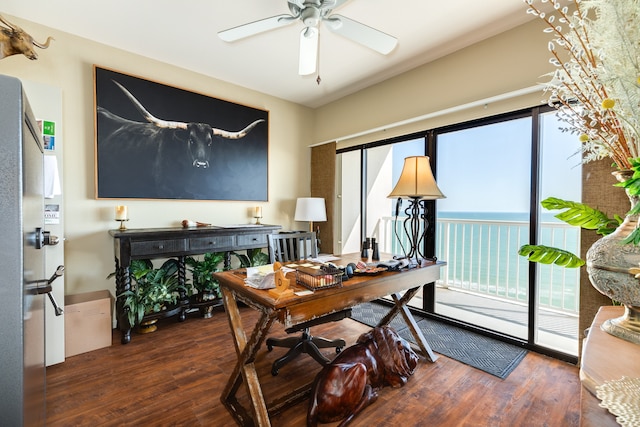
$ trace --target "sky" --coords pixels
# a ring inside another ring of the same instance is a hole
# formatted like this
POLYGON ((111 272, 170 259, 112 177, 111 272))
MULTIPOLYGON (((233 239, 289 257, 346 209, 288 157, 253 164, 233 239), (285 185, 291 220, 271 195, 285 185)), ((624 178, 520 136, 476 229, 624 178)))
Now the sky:
MULTIPOLYGON (((523 118, 440 135, 438 145, 437 184, 447 198, 437 201, 437 210, 444 212, 528 212, 529 208, 531 180, 531 118, 523 118)), ((577 137, 559 130, 555 115, 552 111, 542 119, 541 199, 551 196, 580 202, 581 192, 581 170, 579 156, 574 154, 580 149, 577 137)))

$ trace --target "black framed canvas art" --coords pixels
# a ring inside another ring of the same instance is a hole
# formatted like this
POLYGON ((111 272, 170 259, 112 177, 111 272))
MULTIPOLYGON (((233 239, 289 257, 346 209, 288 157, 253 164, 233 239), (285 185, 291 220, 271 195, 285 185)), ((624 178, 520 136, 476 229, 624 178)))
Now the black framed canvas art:
POLYGON ((111 198, 268 201, 268 112, 94 66, 95 112, 96 134, 95 142, 96 198, 111 198))

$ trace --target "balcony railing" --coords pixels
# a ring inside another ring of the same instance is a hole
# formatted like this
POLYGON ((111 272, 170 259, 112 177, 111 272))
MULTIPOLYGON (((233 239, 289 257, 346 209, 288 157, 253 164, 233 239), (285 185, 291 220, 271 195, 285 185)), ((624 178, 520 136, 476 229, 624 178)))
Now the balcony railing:
MULTIPOLYGON (((505 300, 528 303, 528 260, 518 255, 518 249, 529 242, 529 224, 525 221, 473 220, 461 219, 439 219, 436 225, 436 256, 448 262, 437 285, 452 288, 505 300)), ((537 291, 539 307, 552 309, 567 313, 577 314, 579 306, 579 269, 568 269, 551 265, 537 264, 538 286, 537 291)), ((378 222, 373 233, 379 243, 380 252, 399 254, 409 247, 403 228, 404 217, 383 217, 378 222)), ((579 253, 580 230, 576 227, 569 226, 563 223, 542 222, 539 231, 539 244, 562 248, 574 253, 579 253)))

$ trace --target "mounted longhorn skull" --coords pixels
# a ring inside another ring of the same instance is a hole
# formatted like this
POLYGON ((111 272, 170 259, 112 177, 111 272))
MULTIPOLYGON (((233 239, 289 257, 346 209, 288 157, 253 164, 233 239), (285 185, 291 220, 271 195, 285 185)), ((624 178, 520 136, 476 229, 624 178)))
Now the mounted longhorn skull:
POLYGON ((48 48, 52 37, 48 37, 45 43, 43 44, 37 42, 27 33, 18 26, 9 22, 3 17, 0 14, 0 21, 9 28, 0 26, 0 59, 17 54, 23 54, 28 58, 32 60, 37 60, 37 54, 34 49, 33 46, 43 49, 48 48))

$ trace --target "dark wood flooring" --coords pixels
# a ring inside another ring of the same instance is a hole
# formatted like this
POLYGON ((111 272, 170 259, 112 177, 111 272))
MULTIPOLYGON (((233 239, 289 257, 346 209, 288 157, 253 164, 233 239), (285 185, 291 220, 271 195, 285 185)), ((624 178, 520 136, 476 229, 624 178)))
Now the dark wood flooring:
MULTIPOLYGON (((234 426, 235 422, 220 401, 220 395, 236 359, 226 314, 219 310, 211 319, 203 319, 193 312, 184 323, 178 323, 176 318, 162 319, 156 332, 144 335, 133 333, 130 344, 120 345, 120 333, 113 331, 113 346, 67 358, 65 363, 47 367, 47 426, 234 426)), ((434 363, 422 361, 405 387, 396 389, 387 388, 380 391, 378 400, 357 417, 352 425, 381 427, 444 426, 539 426, 570 427, 579 425, 580 385, 577 367, 530 351, 517 368, 503 380, 443 356, 434 363)), ((260 351, 256 364, 267 400, 312 380, 320 366, 307 355, 282 368, 277 377, 270 375, 270 363, 286 350, 277 348, 269 353, 265 348, 260 351)), ((350 319, 314 328, 315 334, 330 337, 344 337, 350 345, 367 327, 350 319)), ((272 426, 305 426, 307 405, 306 401, 272 418, 272 426)), ((245 307, 242 312, 245 325, 253 325, 258 316, 256 311, 245 307)), ((284 335, 280 325, 275 325, 272 335, 284 335)))

